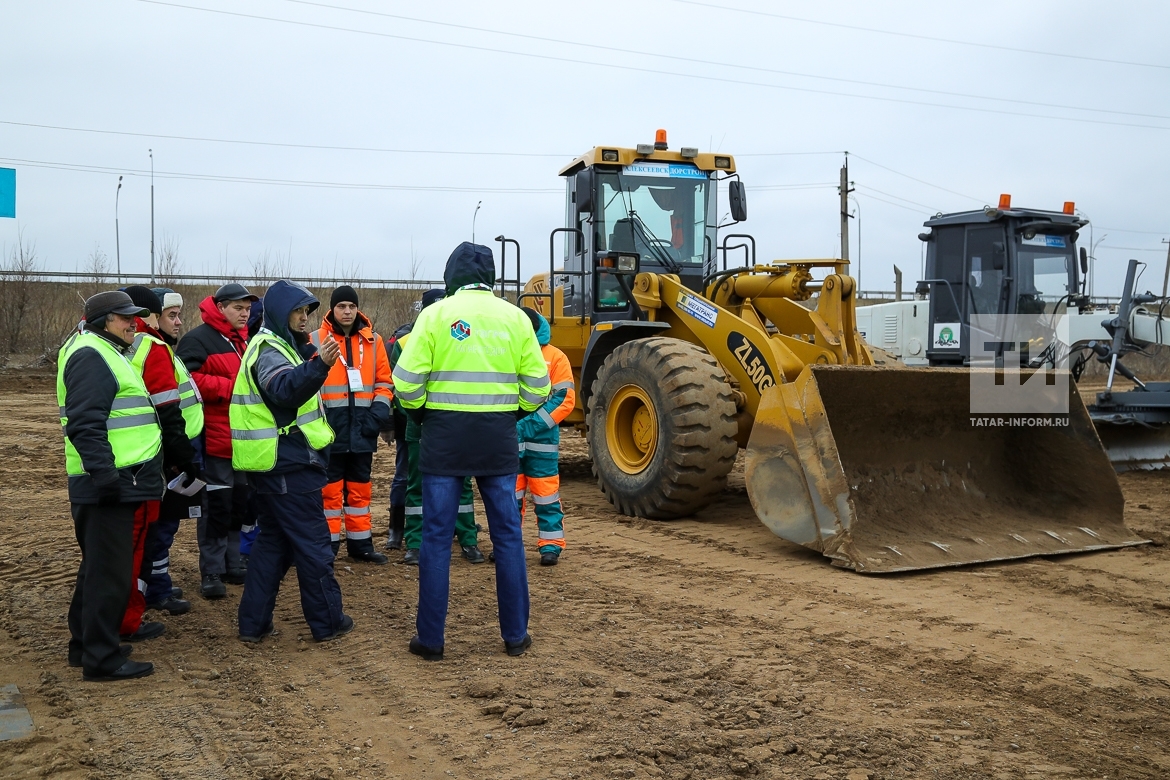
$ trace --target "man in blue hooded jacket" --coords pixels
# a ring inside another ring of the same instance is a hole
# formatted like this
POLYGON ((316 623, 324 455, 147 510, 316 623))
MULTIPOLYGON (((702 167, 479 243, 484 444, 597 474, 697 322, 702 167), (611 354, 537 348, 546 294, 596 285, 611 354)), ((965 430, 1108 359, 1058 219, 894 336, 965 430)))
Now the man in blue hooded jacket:
POLYGON ((533 642, 528 632, 530 604, 519 514, 514 493, 519 454, 515 420, 541 407, 550 392, 547 369, 528 318, 515 306, 494 296, 495 268, 490 248, 465 242, 451 254, 443 274, 448 296, 421 312, 393 372, 396 394, 407 414, 422 425, 420 462, 425 518, 419 566, 419 607, 410 652, 432 661, 443 659, 449 591, 450 550, 465 475, 475 476, 483 500, 496 559, 496 585, 501 635, 508 655, 521 656, 533 642))
POLYGON ((323 508, 322 490, 327 482, 327 445, 315 447, 310 443, 323 429, 328 443, 332 438, 318 394, 339 354, 337 343, 329 339, 317 352, 308 341, 308 317, 320 304, 306 288, 281 279, 264 296, 264 325, 246 350, 232 398, 233 465, 250 471, 250 483, 257 495, 259 533, 253 546, 244 591, 238 610, 239 640, 255 644, 274 632, 272 617, 280 582, 290 567, 296 565, 303 614, 316 641, 329 641, 353 629, 353 620, 342 612, 341 591, 334 574, 329 531, 323 508), (277 438, 274 466, 266 470, 256 466, 253 455, 271 435, 277 438), (254 421, 267 415, 255 411, 261 402, 271 414, 267 423, 254 421), (312 406, 319 414, 305 414, 304 407, 312 406))

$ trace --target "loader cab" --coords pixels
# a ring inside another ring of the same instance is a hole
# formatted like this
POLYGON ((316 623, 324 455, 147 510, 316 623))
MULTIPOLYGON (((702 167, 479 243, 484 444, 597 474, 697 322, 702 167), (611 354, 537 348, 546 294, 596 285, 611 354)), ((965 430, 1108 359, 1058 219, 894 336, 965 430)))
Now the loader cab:
POLYGON ((672 152, 666 147, 665 132, 660 130, 655 144, 629 149, 618 147, 596 147, 561 170, 566 184, 565 227, 553 232, 563 234, 563 269, 553 274, 555 287, 563 288, 564 316, 589 316, 593 322, 637 319, 637 312, 620 276, 605 269, 615 256, 638 256, 640 270, 663 274, 677 274, 687 288, 702 290, 704 275, 715 266, 718 180, 735 174, 733 158, 685 148, 672 152))
POLYGON ((1081 270, 1076 249, 1077 231, 1087 222, 1073 214, 1072 203, 1067 203, 1065 212, 1010 208, 1010 196, 1001 197, 1000 207, 938 216, 924 223, 930 231, 919 235, 927 244, 925 279, 919 283, 919 292, 929 292, 928 346, 926 355, 931 365, 969 365, 974 343, 1000 343, 1002 334, 995 333, 997 325, 990 315, 1032 315, 1040 320, 1081 300, 1081 270))

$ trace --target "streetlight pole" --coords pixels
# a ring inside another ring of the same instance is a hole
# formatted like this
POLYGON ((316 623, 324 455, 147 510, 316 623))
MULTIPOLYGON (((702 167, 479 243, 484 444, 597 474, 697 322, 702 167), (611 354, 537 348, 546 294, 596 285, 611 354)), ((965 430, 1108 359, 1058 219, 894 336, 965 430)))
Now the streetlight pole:
POLYGON ((1109 233, 1105 233, 1100 238, 1093 242, 1093 246, 1089 248, 1089 298, 1093 297, 1094 282, 1096 282, 1096 248, 1101 246, 1101 242, 1105 240, 1109 237, 1109 233))
POLYGON ((150 153, 150 283, 154 285, 154 150, 148 148, 146 151, 150 153))
POLYGON ((152 149, 148 149, 151 167, 151 234, 150 251, 151 255, 150 270, 151 285, 155 284, 155 252, 154 213, 154 177, 153 156, 152 149))
POLYGON ((1094 294, 1095 280, 1095 265, 1096 259, 1095 255, 1096 249, 1106 238, 1108 234, 1104 234, 1092 244, 1090 254, 1089 289, 1089 297, 1092 298, 1094 294))
POLYGON ((858 230, 856 270, 857 290, 858 295, 862 289, 861 283, 862 261, 862 235, 861 212, 859 201, 854 196, 849 198, 853 203, 856 209, 855 215, 850 215, 856 217, 858 230))
POLYGON ((474 245, 475 239, 475 228, 476 218, 482 204, 482 201, 478 201, 477 205, 473 214, 472 235, 472 242, 474 245))
POLYGON ((116 217, 115 221, 116 225, 116 247, 117 269, 119 285, 121 282, 120 247, 120 232, 118 212, 119 201, 122 184, 123 176, 119 175, 116 193, 116 217))

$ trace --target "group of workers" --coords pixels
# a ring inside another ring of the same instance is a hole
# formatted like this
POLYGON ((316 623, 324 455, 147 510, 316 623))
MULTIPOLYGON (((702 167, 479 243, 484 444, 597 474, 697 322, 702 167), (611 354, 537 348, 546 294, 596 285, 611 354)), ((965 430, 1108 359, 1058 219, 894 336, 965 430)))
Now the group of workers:
POLYGON ((281 580, 295 566, 303 614, 315 641, 330 641, 353 630, 333 568, 344 528, 347 555, 354 561, 385 565, 389 558, 373 546, 371 472, 379 438, 396 445, 387 549, 405 549, 403 563, 419 565, 419 610, 409 651, 429 661, 443 658, 452 538, 470 563, 484 563, 472 505, 474 477, 486 512, 495 570, 501 634, 508 655, 521 655, 530 647, 528 583, 521 524, 527 495, 533 500, 541 565, 556 565, 565 543, 557 472, 559 425, 575 406, 569 360, 549 342, 550 327, 540 314, 494 295, 495 265, 490 248, 463 242, 447 260, 443 289, 424 293, 416 320, 385 340, 375 332, 352 286, 336 288, 319 329, 310 332, 309 320, 320 303, 307 289, 284 279, 273 284, 261 299, 239 284, 226 284, 199 304, 202 324, 180 337, 183 300, 175 291, 138 286, 96 294, 85 302, 84 320, 59 351, 57 387, 72 514, 82 557, 69 614, 69 663, 94 682, 151 675, 154 665, 130 659, 133 643, 162 635, 165 624, 143 620, 147 609, 183 614, 192 608, 169 576, 170 549, 182 519, 196 519, 202 597, 223 598, 230 583, 244 585, 238 608, 238 638, 257 644, 275 632, 272 616, 281 580))

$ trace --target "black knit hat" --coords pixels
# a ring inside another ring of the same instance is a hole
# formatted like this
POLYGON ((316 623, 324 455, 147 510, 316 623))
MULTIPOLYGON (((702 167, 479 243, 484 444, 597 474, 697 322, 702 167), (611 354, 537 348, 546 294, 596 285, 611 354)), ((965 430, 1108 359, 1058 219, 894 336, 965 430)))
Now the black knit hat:
POLYGON ((534 309, 526 306, 521 308, 521 311, 523 311, 529 319, 532 325, 534 332, 540 331, 541 321, 541 315, 534 309))
POLYGON ((446 297, 446 291, 441 288, 433 288, 423 293, 420 303, 420 309, 424 309, 430 305, 446 297))
POLYGON ((152 289, 141 285, 133 285, 125 288, 126 295, 129 295, 134 304, 154 314, 161 314, 162 310, 161 299, 152 289))
POLYGON ((358 296, 354 288, 348 285, 343 285, 336 288, 331 295, 330 304, 331 309, 335 307, 340 303, 345 302, 353 303, 355 306, 359 305, 359 301, 358 296))

